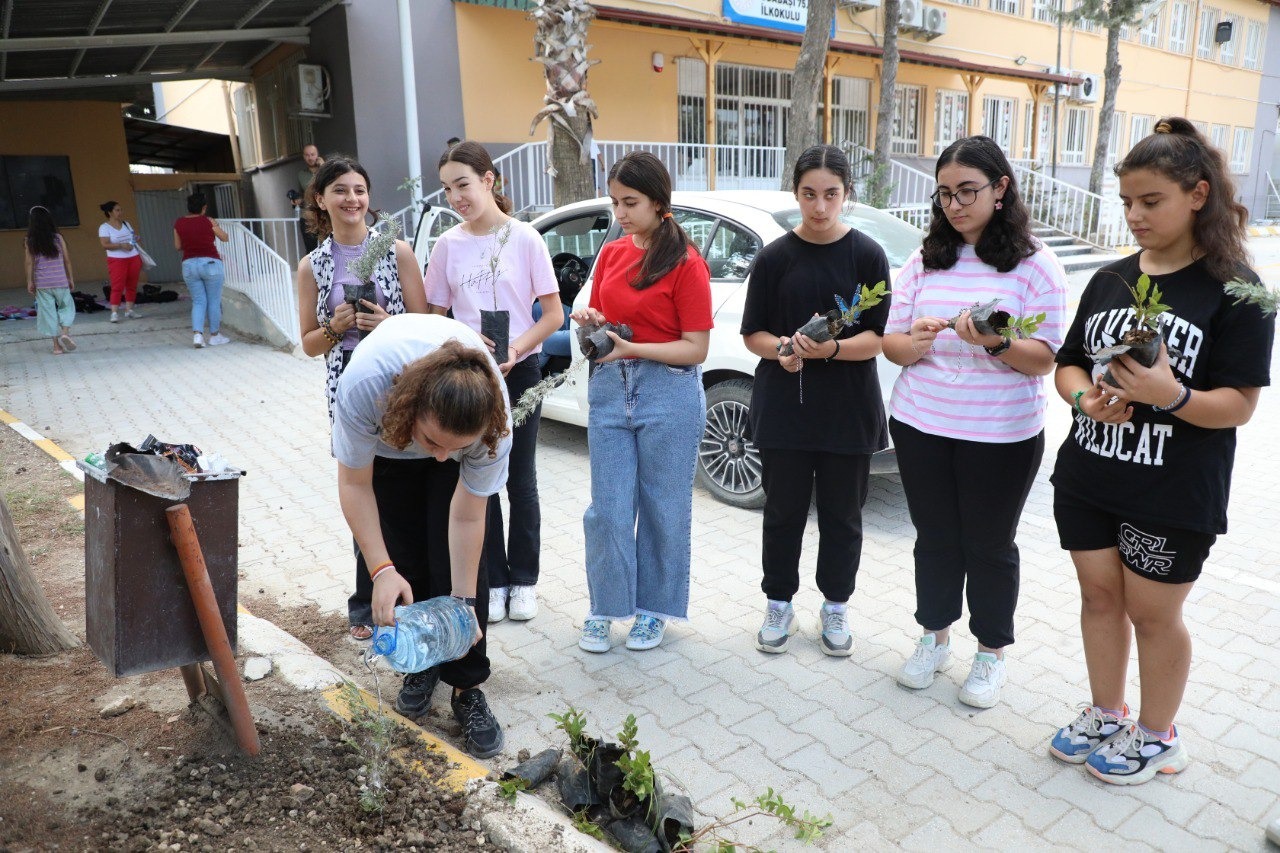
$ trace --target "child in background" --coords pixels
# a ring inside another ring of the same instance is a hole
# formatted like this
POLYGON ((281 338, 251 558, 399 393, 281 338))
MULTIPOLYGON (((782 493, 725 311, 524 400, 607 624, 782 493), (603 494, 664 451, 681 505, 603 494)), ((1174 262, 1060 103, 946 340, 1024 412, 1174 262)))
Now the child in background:
POLYGON ((50 212, 43 206, 34 206, 29 212, 29 225, 24 244, 24 261, 27 280, 27 290, 37 298, 37 332, 53 338, 53 354, 58 355, 76 350, 77 345, 70 335, 70 328, 74 321, 75 307, 71 293, 74 283, 72 268, 63 239, 50 212))

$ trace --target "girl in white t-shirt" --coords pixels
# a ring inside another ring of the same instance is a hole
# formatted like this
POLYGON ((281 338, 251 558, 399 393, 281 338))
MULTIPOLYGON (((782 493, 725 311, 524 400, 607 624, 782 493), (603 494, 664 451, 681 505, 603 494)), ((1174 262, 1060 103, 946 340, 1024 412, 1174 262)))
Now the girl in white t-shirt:
POLYGON ((135 319, 141 316, 133 310, 142 263, 138 247, 138 237, 131 225, 123 220, 123 210, 119 203, 113 200, 99 206, 108 220, 100 226, 98 234, 101 244, 106 251, 110 284, 111 323, 119 321, 119 307, 123 299, 126 318, 135 319))
MULTIPOLYGON (((431 311, 442 314, 452 309, 454 318, 481 332, 481 311, 505 310, 509 316, 508 356, 500 365, 512 404, 541 379, 538 355, 542 344, 564 322, 558 284, 546 246, 534 227, 509 217, 513 203, 495 189, 495 168, 487 150, 477 142, 465 141, 450 147, 439 160, 439 174, 448 202, 465 220, 442 235, 432 251, 424 279, 431 311), (541 318, 535 321, 531 309, 536 300, 542 307, 541 318)), ((514 620, 528 620, 538 612, 535 589, 539 574, 540 542, 540 514, 535 463, 540 407, 514 431, 507 490, 510 506, 509 528, 505 537, 499 497, 490 498, 485 550, 490 589, 489 622, 499 622, 508 614, 514 620)), ((494 342, 485 338, 492 352, 494 342)))

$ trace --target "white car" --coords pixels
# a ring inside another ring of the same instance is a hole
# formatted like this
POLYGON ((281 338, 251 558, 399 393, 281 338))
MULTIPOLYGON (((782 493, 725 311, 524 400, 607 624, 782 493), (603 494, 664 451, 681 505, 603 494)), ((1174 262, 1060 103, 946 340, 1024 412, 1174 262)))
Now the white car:
MULTIPOLYGON (((764 504, 759 455, 750 440, 747 414, 758 357, 748 351, 739 332, 746 291, 747 272, 758 250, 800 223, 800 210, 793 194, 779 191, 674 192, 672 212, 707 261, 711 271, 712 304, 715 322, 703 374, 708 418, 699 451, 697 480, 717 498, 736 507, 758 508, 764 504)), ((544 237, 561 284, 562 298, 575 309, 587 306, 591 287, 590 272, 601 245, 621 236, 607 197, 567 205, 536 218, 531 223, 544 237)), ((921 230, 886 212, 855 203, 841 218, 882 245, 895 275, 922 240, 921 230)), ((542 417, 585 426, 588 418, 587 369, 578 369, 543 401, 542 417)), ((900 369, 882 357, 878 361, 881 388, 886 399, 900 369)), ((873 472, 897 470, 891 448, 873 458, 873 472)), ((583 359, 572 336, 574 361, 583 359)))

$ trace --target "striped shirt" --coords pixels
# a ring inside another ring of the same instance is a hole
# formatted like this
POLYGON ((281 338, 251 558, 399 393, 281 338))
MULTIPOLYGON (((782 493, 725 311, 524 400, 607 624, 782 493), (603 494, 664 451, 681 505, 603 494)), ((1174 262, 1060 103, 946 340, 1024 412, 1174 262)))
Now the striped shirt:
POLYGON ((32 279, 36 289, 48 289, 69 287, 63 256, 65 246, 60 235, 54 235, 60 252, 54 258, 32 253, 32 279))
MULTIPOLYGON (((952 329, 940 331, 931 349, 917 362, 901 370, 890 399, 890 416, 922 432, 956 439, 1006 444, 1031 438, 1042 430, 1047 397, 1043 377, 1021 374, 981 348, 963 343, 952 329)), ((1005 274, 980 260, 971 245, 963 245, 952 269, 925 271, 918 248, 894 282, 893 301, 884 333, 908 333, 914 319, 926 316, 949 319, 978 303, 999 299, 998 308, 1018 317, 1047 314, 1032 339, 1043 341, 1055 354, 1061 345, 1067 324, 1065 272, 1054 253, 1044 247, 1005 274)))

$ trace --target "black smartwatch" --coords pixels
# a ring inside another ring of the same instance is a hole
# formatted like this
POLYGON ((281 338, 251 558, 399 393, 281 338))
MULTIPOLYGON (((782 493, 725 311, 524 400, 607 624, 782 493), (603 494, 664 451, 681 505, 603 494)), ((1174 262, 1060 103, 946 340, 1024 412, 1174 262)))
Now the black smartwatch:
POLYGON ((997 357, 1009 350, 1012 344, 1012 339, 1008 338, 1004 338, 1001 343, 994 347, 984 347, 985 350, 990 356, 997 357))
POLYGON ((456 595, 450 596, 461 601, 467 605, 472 607, 476 607, 476 601, 477 601, 475 597, 467 597, 456 595))

